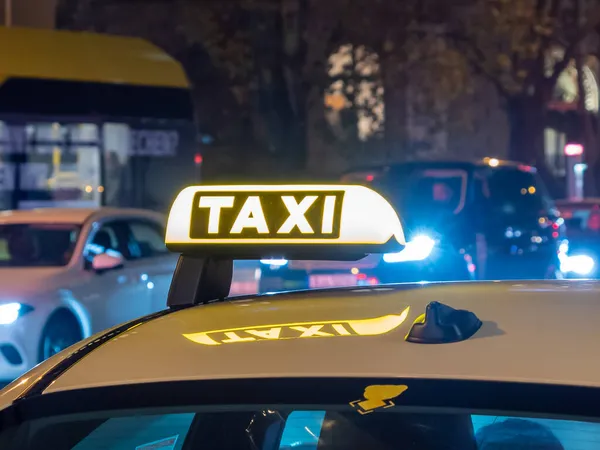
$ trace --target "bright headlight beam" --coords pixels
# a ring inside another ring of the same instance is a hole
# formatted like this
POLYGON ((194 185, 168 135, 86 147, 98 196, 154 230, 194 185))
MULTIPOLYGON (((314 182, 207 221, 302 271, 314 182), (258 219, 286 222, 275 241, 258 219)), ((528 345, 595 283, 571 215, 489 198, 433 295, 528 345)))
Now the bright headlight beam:
POLYGON ((582 276, 589 275, 593 270, 595 266, 595 262, 593 258, 587 255, 576 255, 572 256, 568 256, 565 261, 561 263, 561 270, 564 272, 572 272, 582 276))
POLYGON ((435 241, 430 237, 423 235, 419 235, 409 241, 401 252, 395 253, 388 253, 383 256, 384 261, 388 263, 394 263, 416 261, 421 261, 429 257, 435 245, 435 241))

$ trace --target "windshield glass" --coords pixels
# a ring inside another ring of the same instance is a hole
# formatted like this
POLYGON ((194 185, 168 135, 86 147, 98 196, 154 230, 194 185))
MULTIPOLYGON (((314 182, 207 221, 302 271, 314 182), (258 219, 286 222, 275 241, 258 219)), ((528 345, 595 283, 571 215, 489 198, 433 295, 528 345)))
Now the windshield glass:
POLYGON ((600 424, 593 422, 479 414, 467 411, 444 413, 439 411, 399 412, 383 409, 372 414, 361 413, 349 406, 344 408, 302 409, 288 408, 254 408, 240 409, 230 408, 194 410, 115 413, 105 413, 80 416, 66 416, 34 420, 0 433, 0 447, 4 450, 34 450, 51 448, 55 450, 183 450, 187 449, 214 450, 393 450, 495 450, 524 449, 547 450, 592 450, 600 439, 600 424))
POLYGON ((80 231, 80 226, 72 224, 18 224, 0 225, 0 268, 13 267, 55 267, 67 265, 71 259, 80 231))
POLYGON ((389 195, 396 208, 414 213, 456 214, 460 212, 464 206, 468 176, 466 171, 458 169, 443 169, 420 167, 414 167, 409 165, 397 167, 390 171, 388 175, 379 179, 375 178, 372 183, 373 187, 389 195))

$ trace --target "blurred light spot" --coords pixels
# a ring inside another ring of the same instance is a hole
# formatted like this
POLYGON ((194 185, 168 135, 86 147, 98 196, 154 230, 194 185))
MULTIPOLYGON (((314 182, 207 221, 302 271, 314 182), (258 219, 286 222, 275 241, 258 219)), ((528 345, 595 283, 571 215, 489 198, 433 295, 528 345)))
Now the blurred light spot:
POLYGON ((583 154, 584 150, 583 146, 581 144, 571 143, 567 144, 564 148, 564 152, 566 156, 578 156, 583 154))

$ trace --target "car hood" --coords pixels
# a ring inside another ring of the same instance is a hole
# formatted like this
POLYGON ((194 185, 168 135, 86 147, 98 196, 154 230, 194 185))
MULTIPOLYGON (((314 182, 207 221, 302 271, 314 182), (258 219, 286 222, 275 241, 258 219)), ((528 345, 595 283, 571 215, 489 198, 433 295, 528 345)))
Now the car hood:
POLYGON ((63 286, 67 272, 66 268, 0 268, 0 301, 22 299, 63 286))

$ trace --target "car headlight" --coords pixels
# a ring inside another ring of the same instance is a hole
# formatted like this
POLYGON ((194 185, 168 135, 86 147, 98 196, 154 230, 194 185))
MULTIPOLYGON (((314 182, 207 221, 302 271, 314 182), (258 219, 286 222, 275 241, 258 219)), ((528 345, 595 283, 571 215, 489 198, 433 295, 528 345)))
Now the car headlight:
POLYGON ((566 273, 571 272, 575 273, 582 276, 589 275, 593 271, 595 266, 595 262, 593 258, 587 255, 576 255, 572 256, 567 256, 561 263, 561 271, 566 273))
POLYGON ((0 325, 9 325, 13 323, 21 316, 33 310, 31 306, 15 302, 13 303, 0 304, 0 325))
POLYGON ((269 259, 262 259, 261 258, 260 263, 264 265, 275 266, 280 266, 278 267, 284 266, 288 264, 288 260, 283 258, 271 258, 269 259))
POLYGON ((420 235, 415 237, 407 243, 405 247, 401 252, 384 254, 383 259, 386 263, 394 263, 416 261, 421 261, 429 257, 435 245, 435 241, 427 235, 420 235))

